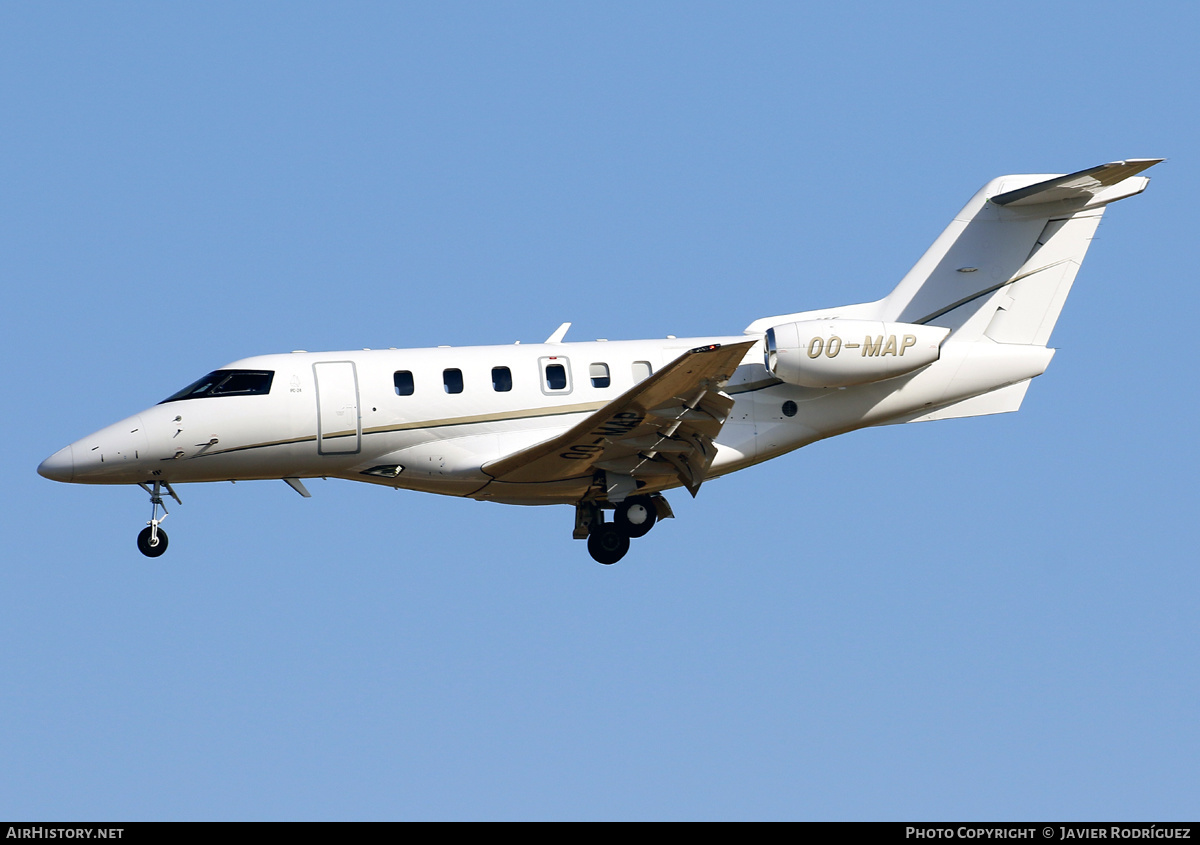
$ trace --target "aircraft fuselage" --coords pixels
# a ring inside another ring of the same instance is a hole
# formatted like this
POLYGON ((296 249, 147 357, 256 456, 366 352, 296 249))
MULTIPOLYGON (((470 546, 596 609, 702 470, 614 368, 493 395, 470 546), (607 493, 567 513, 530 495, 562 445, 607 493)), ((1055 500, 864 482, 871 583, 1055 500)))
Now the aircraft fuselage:
MULTIPOLYGON (((428 492, 513 503, 574 503, 588 490, 589 479, 519 484, 498 482, 481 469, 485 464, 563 432, 692 347, 744 341, 744 336, 677 339, 277 354, 238 360, 218 370, 271 373, 270 391, 255 395, 214 395, 165 401, 83 438, 46 460, 42 474, 66 482, 104 484, 338 477, 428 492)), ((728 473, 837 433, 883 422, 978 391, 979 385, 952 387, 952 373, 974 346, 947 344, 941 361, 905 379, 841 389, 813 389, 781 383, 764 368, 761 341, 750 350, 725 389, 736 403, 716 442, 717 453, 707 477, 728 473)), ((1010 356, 985 386, 1030 378, 1043 370, 1050 356, 1042 354, 1010 356)), ((643 488, 646 492, 680 485, 665 477, 643 488)))

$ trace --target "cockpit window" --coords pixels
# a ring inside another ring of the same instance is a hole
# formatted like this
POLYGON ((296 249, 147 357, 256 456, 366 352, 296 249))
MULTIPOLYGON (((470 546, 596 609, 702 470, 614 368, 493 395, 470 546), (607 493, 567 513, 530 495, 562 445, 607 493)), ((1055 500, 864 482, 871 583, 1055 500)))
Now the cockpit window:
POLYGON ((169 402, 213 396, 251 395, 264 395, 269 393, 274 375, 274 371, 228 370, 218 370, 207 375, 159 403, 164 404, 169 402))

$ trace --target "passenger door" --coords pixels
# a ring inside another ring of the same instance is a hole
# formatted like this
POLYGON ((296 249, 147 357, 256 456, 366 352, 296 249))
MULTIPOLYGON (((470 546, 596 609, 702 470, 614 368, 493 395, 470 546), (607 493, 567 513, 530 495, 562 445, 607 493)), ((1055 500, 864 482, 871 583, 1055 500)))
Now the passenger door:
POLYGON ((361 446, 361 420, 359 415, 357 377, 354 363, 349 361, 317 363, 313 365, 315 378, 318 408, 318 453, 324 455, 359 453, 361 446))

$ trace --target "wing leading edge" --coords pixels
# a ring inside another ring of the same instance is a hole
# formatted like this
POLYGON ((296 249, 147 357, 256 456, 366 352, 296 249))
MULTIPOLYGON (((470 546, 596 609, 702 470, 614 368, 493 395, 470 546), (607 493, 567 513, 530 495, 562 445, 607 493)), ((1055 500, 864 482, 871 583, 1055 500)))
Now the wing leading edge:
POLYGON ((756 340, 725 344, 715 344, 692 349, 561 435, 482 466, 484 472, 505 483, 536 483, 591 477, 602 469, 609 500, 619 502, 638 488, 638 482, 666 476, 676 479, 695 496, 715 456, 715 440, 735 401, 720 390, 756 340))

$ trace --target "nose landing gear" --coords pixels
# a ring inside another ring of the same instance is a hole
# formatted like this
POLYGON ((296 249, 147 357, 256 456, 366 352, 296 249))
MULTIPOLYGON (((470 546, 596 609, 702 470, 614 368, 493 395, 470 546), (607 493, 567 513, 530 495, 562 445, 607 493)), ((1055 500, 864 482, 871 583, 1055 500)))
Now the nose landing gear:
POLYGON ((161 493, 163 489, 180 505, 181 500, 166 481, 153 481, 153 489, 143 482, 138 485, 149 494, 152 505, 152 517, 145 528, 139 534, 137 540, 137 546, 140 552, 148 557, 158 557, 166 551, 168 543, 167 533, 159 527, 169 514, 162 498, 161 493), (159 518, 157 514, 160 507, 163 511, 163 517, 159 518))
POLYGON ((157 557, 163 554, 166 550, 168 542, 168 537, 165 531, 157 527, 157 525, 153 525, 142 530, 137 536, 137 547, 142 554, 148 557, 157 557))

